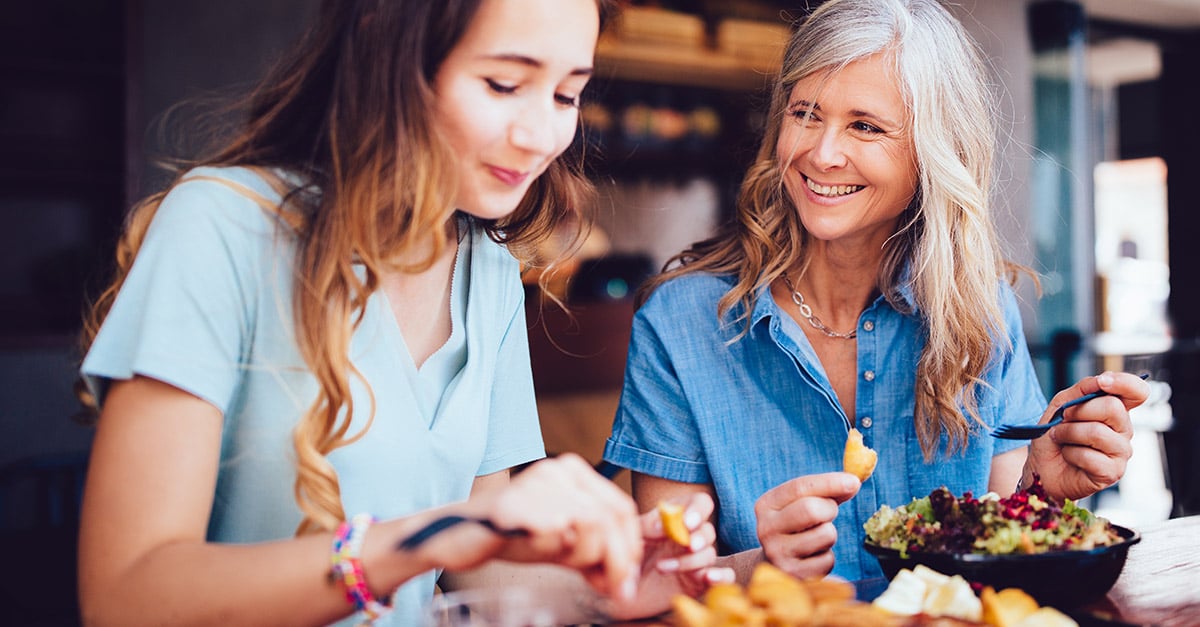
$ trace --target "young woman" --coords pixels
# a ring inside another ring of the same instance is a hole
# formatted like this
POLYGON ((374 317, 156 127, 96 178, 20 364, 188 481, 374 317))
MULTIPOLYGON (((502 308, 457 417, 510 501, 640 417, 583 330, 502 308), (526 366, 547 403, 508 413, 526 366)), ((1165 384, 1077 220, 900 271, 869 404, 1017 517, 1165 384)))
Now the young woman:
POLYGON ((1149 386, 1131 374, 1107 373, 1083 379, 1045 404, 1029 356, 1011 283, 1017 268, 1003 259, 990 217, 991 161, 995 145, 988 81, 974 44, 958 22, 935 0, 828 0, 805 19, 791 39, 772 95, 767 133, 742 187, 736 218, 727 231, 676 256, 678 264, 652 282, 634 324, 625 385, 605 460, 633 470, 634 496, 643 509, 661 499, 708 493, 716 498, 719 544, 741 575, 764 558, 799 576, 832 573, 853 580, 882 575, 874 558, 861 549, 864 523, 881 505, 899 506, 944 485, 954 492, 1009 494, 1039 474, 1048 492, 1057 497, 1082 498, 1119 480, 1131 451, 1128 410, 1146 400, 1149 386), (1099 389, 1111 394, 1066 411, 1066 422, 1031 443, 993 439, 987 432, 999 424, 1044 421, 1064 402, 1099 389), (851 427, 880 455, 874 475, 865 482, 841 470, 843 448, 851 427))
POLYGON ((579 97, 590 77, 601 12, 597 0, 325 0, 312 30, 251 97, 246 123, 234 139, 134 210, 118 252, 117 277, 95 306, 85 336, 84 379, 100 412, 85 494, 80 552, 80 595, 86 624, 324 624, 350 616, 412 625, 436 586, 494 585, 524 574, 495 561, 540 562, 574 569, 536 577, 547 598, 589 598, 584 580, 621 616, 662 612, 673 592, 698 589, 722 571, 706 569, 714 557, 709 498, 689 499, 693 547, 666 543, 653 515, 638 519, 633 501, 574 456, 544 461, 511 478, 509 468, 543 457, 528 358, 522 287, 516 258, 580 209, 588 189, 576 164, 559 158, 576 136, 579 97), (451 526, 411 550, 397 543, 444 514, 482 521, 451 526))

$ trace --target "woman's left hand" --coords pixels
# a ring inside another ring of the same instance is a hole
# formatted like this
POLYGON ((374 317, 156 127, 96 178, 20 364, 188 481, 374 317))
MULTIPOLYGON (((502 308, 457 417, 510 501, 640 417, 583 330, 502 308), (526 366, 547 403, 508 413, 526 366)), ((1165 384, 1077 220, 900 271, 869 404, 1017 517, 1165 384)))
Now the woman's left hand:
POLYGON ((1048 494, 1060 498, 1078 499, 1090 495, 1115 483, 1122 477, 1132 452, 1131 439, 1133 434, 1129 411, 1143 403, 1149 395, 1149 384, 1133 374, 1106 372, 1099 375, 1087 377, 1055 395, 1042 418, 1043 423, 1064 403, 1080 396, 1102 390, 1110 395, 1095 398, 1065 411, 1063 422, 1049 431, 1045 436, 1032 441, 1022 477, 1022 486, 1027 486, 1037 472, 1048 494))
POLYGON ((658 510, 653 508, 640 516, 645 547, 639 588, 635 599, 625 602, 613 600, 606 612, 611 618, 628 619, 657 615, 669 609, 671 600, 676 594, 699 595, 713 583, 735 581, 733 569, 716 567, 715 529, 709 520, 715 507, 712 499, 707 493, 695 493, 685 504, 684 521, 690 532, 691 546, 684 547, 667 537, 658 510))

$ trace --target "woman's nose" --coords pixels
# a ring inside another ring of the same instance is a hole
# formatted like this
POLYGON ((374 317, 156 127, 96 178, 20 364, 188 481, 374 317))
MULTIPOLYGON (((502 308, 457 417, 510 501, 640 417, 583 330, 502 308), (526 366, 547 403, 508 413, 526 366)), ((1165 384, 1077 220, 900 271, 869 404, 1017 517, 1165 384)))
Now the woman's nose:
POLYGON ((509 140, 516 147, 529 152, 539 154, 548 154, 554 151, 556 143, 555 134, 555 119, 554 112, 547 107, 542 107, 531 105, 524 108, 514 120, 509 129, 509 140))
POLYGON ((846 166, 846 157, 842 143, 844 139, 837 129, 831 127, 822 130, 815 139, 815 144, 810 152, 810 158, 814 165, 824 170, 846 166))

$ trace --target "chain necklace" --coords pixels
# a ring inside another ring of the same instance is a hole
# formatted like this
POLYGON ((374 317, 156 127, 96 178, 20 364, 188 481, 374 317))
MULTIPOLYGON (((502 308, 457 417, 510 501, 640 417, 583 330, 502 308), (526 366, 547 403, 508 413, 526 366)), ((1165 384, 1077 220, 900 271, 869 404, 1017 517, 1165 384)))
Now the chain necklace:
POLYGON ((832 330, 823 323, 817 316, 813 314, 811 307, 805 303, 804 298, 795 287, 788 276, 783 275, 783 279, 786 286, 791 292, 791 299, 797 306, 802 317, 806 319, 810 325, 828 337, 844 339, 854 339, 857 334, 857 328, 847 333, 839 333, 832 330))

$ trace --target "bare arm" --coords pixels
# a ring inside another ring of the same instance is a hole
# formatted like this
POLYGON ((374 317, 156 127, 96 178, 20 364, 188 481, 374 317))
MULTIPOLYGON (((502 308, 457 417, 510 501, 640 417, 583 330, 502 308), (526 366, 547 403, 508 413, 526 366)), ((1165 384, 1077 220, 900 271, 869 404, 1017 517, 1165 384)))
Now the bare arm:
MULTIPOLYGON (((988 490, 994 492, 1002 497, 1007 497, 1017 490, 1022 474, 1022 470, 1028 454, 1028 447, 1022 447, 993 456, 989 478, 988 490)), ((1026 487, 1024 484, 1019 487, 1026 487)))
MULTIPOLYGON (((326 533, 251 545, 222 545, 205 541, 219 463, 222 417, 214 406, 164 382, 139 377, 112 385, 99 423, 85 493, 80 544, 80 593, 83 616, 88 625, 189 624, 326 624, 350 614, 341 585, 327 581, 332 534, 326 533)), ((534 574, 549 586, 567 579, 574 590, 591 588, 612 601, 616 616, 645 616, 665 610, 672 594, 710 574, 715 533, 705 520, 712 509, 711 498, 690 505, 700 513, 692 531, 699 540, 689 550, 667 542, 651 516, 638 517, 633 501, 576 455, 541 461, 510 481, 507 471, 479 479, 467 501, 372 525, 365 535, 360 558, 373 595, 381 597, 418 574, 439 567, 452 574, 446 581, 455 586, 455 574, 477 568, 494 559, 555 564, 576 571, 567 578, 547 567, 534 572, 491 566, 478 575, 481 584, 534 574), (501 527, 526 529, 529 536, 506 539, 478 525, 459 525, 435 535, 412 553, 395 550, 396 544, 435 517, 450 513, 488 517, 501 527), (638 578, 646 564, 659 566, 654 572, 638 578), (660 566, 673 559, 673 569, 660 566)))
MULTIPOLYGON (((328 580, 332 533, 321 533, 260 544, 228 545, 205 541, 218 470, 222 415, 213 405, 168 384, 139 376, 130 381, 114 382, 99 421, 90 464, 82 514, 79 572, 82 615, 88 625, 188 624, 200 625, 327 624, 352 613, 341 585, 328 580)), ((609 539, 563 550, 563 529, 578 518, 541 521, 543 528, 536 539, 514 548, 484 529, 465 525, 443 532, 411 554, 394 551, 395 544, 437 516, 449 513, 496 516, 504 513, 503 499, 476 499, 373 525, 365 536, 360 558, 373 594, 381 598, 416 575, 434 568, 468 569, 508 550, 528 559, 556 558, 571 563, 598 563, 598 579, 637 559, 622 552, 634 541, 635 529, 622 534, 620 517, 601 512, 582 524, 580 535, 609 539)))
POLYGON ((86 624, 261 624, 288 620, 324 624, 349 614, 349 607, 339 589, 325 581, 332 535, 326 534, 257 545, 218 545, 204 542, 218 469, 222 416, 214 406, 165 383, 142 377, 113 384, 97 428, 83 503, 79 564, 81 607, 86 624))

